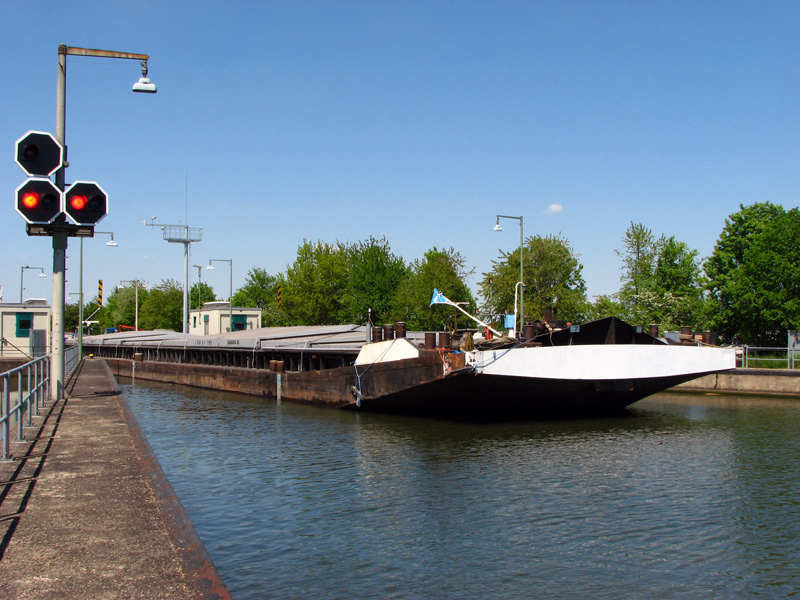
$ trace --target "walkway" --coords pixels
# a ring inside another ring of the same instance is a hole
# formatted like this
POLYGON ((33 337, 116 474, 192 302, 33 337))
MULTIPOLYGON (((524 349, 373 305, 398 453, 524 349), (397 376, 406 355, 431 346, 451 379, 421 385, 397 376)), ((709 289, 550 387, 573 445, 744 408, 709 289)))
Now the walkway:
POLYGON ((68 398, 49 405, 26 431, 29 442, 11 444, 14 461, 0 462, 0 599, 35 600, 72 598, 117 600, 138 598, 223 600, 230 598, 187 516, 164 475, 104 361, 87 359, 67 386, 68 398))

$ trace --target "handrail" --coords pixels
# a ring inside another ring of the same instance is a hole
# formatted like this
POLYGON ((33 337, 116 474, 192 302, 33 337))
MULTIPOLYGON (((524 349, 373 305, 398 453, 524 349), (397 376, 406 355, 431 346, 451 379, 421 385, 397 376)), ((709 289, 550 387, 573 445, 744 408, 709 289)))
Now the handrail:
MULTIPOLYGON (((2 438, 2 454, 0 460, 6 461, 10 459, 9 448, 12 418, 16 419, 16 442, 24 441, 23 427, 33 427, 32 418, 40 415, 40 409, 44 408, 46 401, 50 396, 51 376, 51 355, 45 355, 0 374, 2 385, 0 400, 0 434, 2 438), (16 392, 13 396, 16 403, 12 407, 12 382, 16 379, 16 392)), ((79 346, 72 346, 64 351, 65 365, 65 377, 71 374, 80 362, 79 346)))
POLYGON ((32 360, 31 356, 19 347, 6 338, 2 336, 1 340, 3 344, 7 344, 13 348, 28 359, 32 360))
POLYGON ((745 345, 741 347, 741 355, 737 357, 737 366, 741 368, 758 368, 758 364, 766 364, 768 368, 779 368, 793 370, 800 367, 800 351, 794 348, 786 347, 758 347, 745 345), (781 367, 769 366, 772 363, 781 363, 781 367), (771 356, 763 356, 764 353, 773 355, 771 356))

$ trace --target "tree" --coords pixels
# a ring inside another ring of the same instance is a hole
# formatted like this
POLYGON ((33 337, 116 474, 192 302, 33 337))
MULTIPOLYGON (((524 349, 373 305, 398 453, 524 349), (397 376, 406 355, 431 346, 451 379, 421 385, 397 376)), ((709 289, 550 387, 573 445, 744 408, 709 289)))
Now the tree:
POLYGON ((703 290, 704 286, 697 252, 673 236, 667 237, 663 235, 656 240, 651 230, 639 223, 631 223, 623 239, 623 249, 615 251, 623 260, 622 287, 616 296, 622 309, 621 317, 637 325, 659 324, 662 329, 668 330, 686 326, 701 328, 705 323, 703 290))
MULTIPOLYGON (((748 253, 757 238, 785 213, 784 208, 765 202, 746 206, 740 205, 740 211, 730 215, 710 257, 705 262, 704 269, 709 281, 708 286, 710 297, 710 324, 727 341, 731 342, 742 337, 741 333, 748 328, 746 321, 753 318, 740 304, 742 297, 754 290, 746 290, 743 272, 746 263, 757 258, 752 253, 748 253)), ((748 306, 753 307, 755 302, 747 302, 748 306)))
POLYGON ((378 240, 371 236, 368 239, 348 246, 347 251, 347 269, 346 286, 343 304, 343 315, 345 322, 358 323, 366 322, 370 311, 372 322, 379 324, 387 320, 391 311, 391 301, 398 287, 407 275, 406 266, 402 258, 391 253, 388 241, 383 237, 378 240))
MULTIPOLYGON (((104 316, 104 327, 116 327, 122 324, 130 326, 135 326, 136 310, 136 284, 130 283, 129 285, 121 287, 115 287, 112 291, 107 300, 104 316)), ((140 310, 149 292, 149 286, 141 281, 138 287, 138 299, 140 310)))
POLYGON ((800 268, 795 257, 800 256, 800 213, 798 209, 785 210, 769 203, 761 203, 741 208, 740 212, 730 216, 712 255, 705 264, 710 281, 709 286, 714 309, 711 318, 714 325, 726 341, 765 346, 785 345, 787 329, 796 329, 800 323, 800 268))
POLYGON ((587 320, 594 320, 612 316, 622 316, 625 312, 625 307, 616 299, 616 295, 603 295, 597 296, 593 304, 589 307, 589 311, 587 315, 587 320))
POLYGON ((151 289, 144 300, 140 299, 140 307, 139 316, 141 329, 164 329, 176 331, 182 331, 183 293, 182 285, 177 281, 168 279, 151 289))
POLYGON ((653 281, 653 274, 656 251, 655 238, 651 230, 646 228, 643 224, 631 222, 623 240, 623 249, 614 252, 622 258, 623 265, 620 280, 623 284, 618 295, 621 303, 630 309, 635 303, 635 298, 644 290, 650 288, 653 281))
POLYGON ((319 241, 313 243, 306 240, 298 249, 297 257, 292 265, 286 271, 283 293, 283 303, 289 320, 298 325, 320 325, 341 323, 344 312, 344 294, 347 287, 347 252, 342 243, 329 244, 319 241))
POLYGON ((234 305, 242 307, 256 307, 262 310, 261 326, 268 326, 286 324, 278 309, 277 289, 279 282, 278 277, 269 274, 265 269, 256 267, 249 271, 244 285, 236 291, 233 297, 234 305))
POLYGON ((204 303, 214 301, 217 299, 213 288, 206 283, 199 281, 191 286, 188 301, 190 310, 201 308, 204 303))
MULTIPOLYGON (((558 318, 573 321, 584 320, 588 311, 584 282, 581 274, 582 266, 565 238, 551 235, 546 237, 533 236, 526 239, 523 250, 523 272, 526 288, 524 294, 524 313, 532 319, 543 318, 547 307, 556 309, 558 318)), ((484 275, 480 284, 482 296, 490 301, 494 306, 489 307, 489 312, 496 315, 501 309, 512 313, 515 303, 515 287, 519 277, 519 251, 507 253, 501 250, 499 260, 493 262, 492 270, 484 275)))
POLYGON ((466 269, 466 260, 452 248, 440 250, 435 247, 425 253, 423 260, 416 259, 408 267, 407 275, 398 286, 391 303, 391 313, 393 321, 404 321, 409 330, 438 331, 445 329, 456 329, 459 324, 474 326, 466 317, 452 307, 430 306, 434 288, 439 288, 451 301, 467 303, 466 311, 475 310, 475 300, 464 280, 473 272, 466 269))
POLYGON ((80 306, 78 302, 73 304, 66 304, 64 311, 64 328, 65 332, 72 332, 77 330, 79 321, 79 316, 80 306))
POLYGON ((662 236, 657 244, 657 251, 653 287, 655 293, 665 299, 664 309, 653 322, 659 323, 664 329, 671 330, 678 329, 682 326, 689 326, 695 329, 702 329, 706 321, 703 293, 705 282, 703 278, 697 250, 691 249, 683 242, 679 241, 673 236, 667 238, 662 236))

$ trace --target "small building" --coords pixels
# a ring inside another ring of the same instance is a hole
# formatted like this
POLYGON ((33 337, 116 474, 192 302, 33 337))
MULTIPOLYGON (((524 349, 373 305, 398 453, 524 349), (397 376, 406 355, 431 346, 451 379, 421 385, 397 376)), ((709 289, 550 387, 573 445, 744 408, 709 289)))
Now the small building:
POLYGON ((51 310, 46 300, 34 298, 26 300, 21 303, 6 303, 0 304, 0 355, 4 358, 36 358, 50 353, 51 310))
POLYGON ((247 308, 235 307, 231 309, 229 303, 224 301, 205 302, 200 309, 194 309, 189 312, 189 334, 202 336, 219 334, 234 331, 243 331, 261 327, 261 320, 262 310, 258 308, 247 308))

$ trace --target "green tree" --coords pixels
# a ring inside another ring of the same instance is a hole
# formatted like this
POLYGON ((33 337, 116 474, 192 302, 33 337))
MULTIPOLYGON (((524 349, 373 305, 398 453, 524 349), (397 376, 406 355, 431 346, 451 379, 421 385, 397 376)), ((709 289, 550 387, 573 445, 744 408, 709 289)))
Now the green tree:
POLYGON ((435 247, 426 252, 422 260, 416 259, 409 265, 407 275, 400 283, 392 299, 391 315, 393 321, 404 321, 409 330, 433 331, 452 330, 460 326, 472 327, 476 325, 454 308, 443 306, 430 306, 434 288, 440 289, 446 297, 455 302, 466 302, 466 311, 475 310, 476 302, 465 281, 472 272, 466 268, 466 260, 452 248, 440 250, 435 247))
MULTIPOLYGON (((217 300, 215 293, 212 287, 205 283, 200 281, 192 285, 190 289, 188 301, 190 310, 196 309, 202 307, 204 303, 217 300)), ((234 297, 234 304, 238 306, 248 306, 246 305, 237 305, 234 297)))
POLYGON ((625 307, 616 299, 616 295, 602 295, 597 296, 593 304, 589 307, 589 311, 587 315, 587 320, 594 320, 612 316, 622 316, 625 312, 625 307))
POLYGON ((287 268, 283 290, 283 304, 289 320, 296 325, 320 325, 341 323, 344 315, 344 296, 347 285, 347 248, 341 243, 330 244, 319 241, 313 242, 305 241, 298 249, 297 257, 292 265, 287 268))
POLYGON ((144 300, 140 299, 140 309, 139 314, 140 328, 149 330, 162 329, 177 331, 182 331, 183 291, 182 285, 174 280, 168 279, 163 281, 158 285, 151 289, 144 300))
POLYGON ((80 306, 78 302, 73 304, 66 304, 64 311, 64 331, 70 333, 78 329, 79 315, 80 306))
POLYGON ((678 329, 682 326, 689 326, 696 330, 703 327, 706 319, 705 315, 703 291, 705 284, 702 274, 697 251, 689 248, 684 242, 676 240, 674 236, 667 238, 663 236, 658 240, 652 292, 651 296, 662 299, 662 307, 660 311, 654 311, 652 322, 659 323, 662 328, 669 330, 678 329))
MULTIPOLYGON (((752 313, 751 309, 759 303, 754 299, 742 302, 751 293, 760 291, 746 288, 757 281, 751 269, 744 268, 752 261, 759 262, 759 258, 754 252, 763 248, 763 239, 753 251, 755 241, 777 221, 781 221, 785 213, 784 208, 765 201, 748 206, 740 205, 740 211, 730 215, 710 257, 705 262, 704 269, 708 279, 710 325, 725 341, 732 342, 737 340, 753 343, 762 336, 757 334, 750 340, 752 319, 761 320, 759 315, 752 313)), ((797 254, 784 256, 780 263, 796 258, 797 254)), ((771 232, 773 237, 778 234, 771 232)))
POLYGON ((392 254, 389 244, 385 237, 377 239, 371 236, 366 240, 349 245, 347 249, 347 268, 346 287, 343 302, 343 315, 345 322, 356 323, 366 323, 370 310, 372 322, 378 324, 388 320, 391 310, 391 301, 398 287, 408 273, 403 258, 392 254))
POLYGON ((684 242, 677 240, 674 236, 655 238, 651 230, 638 223, 631 223, 623 239, 623 249, 615 251, 623 260, 622 286, 616 297, 622 310, 619 316, 637 325, 659 324, 662 329, 676 329, 684 325, 699 328, 705 324, 705 316, 703 290, 704 285, 697 251, 689 248, 684 242))
POLYGON ((244 285, 236 291, 233 298, 234 305, 244 307, 256 307, 262 310, 261 326, 270 326, 286 324, 285 320, 278 308, 277 289, 280 282, 279 277, 269 274, 265 269, 256 267, 249 271, 244 285))
MULTIPOLYGON (((582 278, 582 266, 565 237, 551 236, 533 236, 525 239, 523 274, 526 287, 524 294, 524 312, 532 319, 543 318, 547 307, 555 308, 559 320, 578 321, 585 319, 589 309, 586 297, 585 284, 582 278)), ((482 296, 495 304, 487 311, 495 315, 503 310, 513 312, 515 301, 515 287, 519 277, 519 251, 507 252, 501 251, 500 259, 493 261, 492 271, 484 273, 480 286, 482 296)))
POLYGON ((654 275, 654 266, 656 255, 656 242, 652 231, 640 223, 631 223, 623 238, 623 249, 614 251, 622 260, 623 264, 622 268, 623 272, 620 278, 622 286, 618 294, 619 301, 625 307, 628 314, 624 317, 629 319, 634 311, 637 296, 647 289, 651 289, 654 275))
MULTIPOLYGON (((104 317, 104 323, 105 327, 116 327, 120 325, 134 326, 136 317, 136 300, 137 292, 135 283, 131 283, 126 286, 114 288, 108 298, 106 305, 104 317)), ((148 287, 145 283, 140 282, 138 288, 138 299, 140 310, 149 293, 148 287)))

